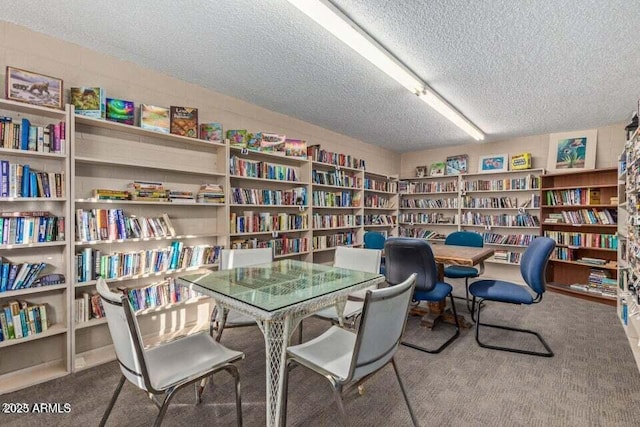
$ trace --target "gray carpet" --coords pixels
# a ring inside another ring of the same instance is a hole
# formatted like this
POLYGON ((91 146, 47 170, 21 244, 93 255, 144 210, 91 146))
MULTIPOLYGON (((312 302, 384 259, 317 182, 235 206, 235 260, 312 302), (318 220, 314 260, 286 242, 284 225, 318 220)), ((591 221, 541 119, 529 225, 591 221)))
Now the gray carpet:
MULTIPOLYGON (((463 331, 460 338, 439 355, 426 354, 402 346, 397 355, 397 361, 417 415, 423 426, 639 426, 640 376, 614 308, 547 292, 543 303, 530 307, 519 307, 500 304, 489 305, 483 312, 483 321, 495 320, 536 329, 541 332, 556 354, 552 359, 502 352, 479 348, 474 340, 473 329, 463 331)), ((96 426, 121 374, 115 362, 0 397, 0 402, 70 402, 72 410, 68 415, 0 415, 0 425, 41 426, 96 426)), ((349 394, 345 400, 351 426, 410 426, 410 420, 391 367, 389 366, 366 383, 366 395, 349 394)), ((245 426, 261 426, 265 421, 264 343, 259 329, 251 327, 224 331, 223 344, 246 352, 247 358, 239 364, 242 382, 243 411, 245 426)), ((295 426, 337 426, 336 409, 326 379, 297 367, 291 374, 288 423, 295 426)), ((193 388, 186 389, 177 395, 165 418, 165 426, 234 425, 235 415, 230 382, 222 372, 217 377, 216 388, 207 389, 202 406, 193 406, 193 388)), ((158 411, 141 391, 126 383, 107 425, 140 426, 151 425, 158 411)), ((406 339, 432 345, 451 331, 447 325, 438 325, 432 333, 420 327, 418 317, 409 321, 406 339)), ((536 343, 504 332, 490 332, 484 339, 537 348, 536 343)), ((326 322, 312 319, 305 322, 305 338, 308 339, 326 328, 326 322)), ((467 312, 459 302, 459 312, 467 312)))

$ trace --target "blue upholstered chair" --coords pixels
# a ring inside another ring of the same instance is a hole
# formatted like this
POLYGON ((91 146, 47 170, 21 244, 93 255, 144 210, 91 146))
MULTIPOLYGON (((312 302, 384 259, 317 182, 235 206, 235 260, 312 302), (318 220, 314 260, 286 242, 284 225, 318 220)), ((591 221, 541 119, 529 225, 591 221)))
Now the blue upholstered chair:
MULTIPOLYGON (((472 247, 483 247, 484 242, 481 234, 473 231, 456 231, 448 235, 445 240, 445 245, 463 246, 472 247)), ((453 278, 457 279, 461 278, 465 278, 465 289, 467 305, 471 312, 469 296, 469 286, 468 282, 470 278, 475 278, 483 273, 474 267, 450 265, 444 268, 444 276, 447 278, 453 278)), ((480 270, 483 270, 483 266, 481 265, 480 270)))
MULTIPOLYGON (((386 238, 382 233, 371 231, 365 232, 363 240, 365 249, 374 249, 383 250, 386 238)), ((384 255, 381 260, 380 274, 385 274, 385 260, 384 255)))
POLYGON ((546 266, 555 246, 554 240, 546 237, 538 237, 531 243, 522 256, 520 271, 525 282, 535 294, 535 296, 526 288, 514 283, 496 280, 482 280, 472 283, 469 288, 469 292, 473 295, 472 308, 475 308, 476 298, 479 303, 476 322, 476 340, 481 347, 498 350, 548 357, 555 355, 541 335, 534 331, 480 322, 480 305, 488 301, 523 305, 521 304, 531 305, 541 301, 546 288, 546 266), (491 345, 481 342, 479 338, 479 330, 481 326, 526 333, 535 335, 547 351, 539 352, 491 345))
POLYGON ((412 273, 418 273, 413 297, 414 301, 440 302, 449 296, 455 320, 455 333, 443 344, 434 351, 412 343, 405 342, 401 344, 428 353, 439 353, 459 336, 460 327, 452 294, 452 288, 450 284, 438 281, 437 267, 433 253, 428 243, 422 239, 396 237, 385 240, 385 251, 387 259, 386 272, 386 280, 391 286, 404 282, 412 273))

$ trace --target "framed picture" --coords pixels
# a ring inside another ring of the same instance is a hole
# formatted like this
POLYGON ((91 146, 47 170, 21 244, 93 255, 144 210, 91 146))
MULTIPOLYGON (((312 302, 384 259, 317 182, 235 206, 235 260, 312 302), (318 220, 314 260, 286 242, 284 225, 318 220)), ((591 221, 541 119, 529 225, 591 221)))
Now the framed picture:
POLYGON ((597 129, 550 134, 549 149, 547 167, 548 171, 568 171, 575 170, 594 169, 595 165, 597 138, 597 129))
POLYGON ((447 157, 446 162, 446 175, 453 175, 466 174, 468 171, 468 155, 457 155, 455 156, 451 156, 447 157))
POLYGON ((427 176, 427 166, 418 166, 415 168, 416 172, 416 177, 421 178, 427 176))
POLYGON ((6 84, 5 91, 7 99, 50 108, 63 109, 63 83, 62 79, 56 78, 9 66, 6 67, 6 84))
POLYGON ((430 167, 430 176, 443 176, 445 175, 446 167, 446 163, 444 162, 435 162, 437 163, 432 163, 430 167))
POLYGON ((499 155, 480 156, 479 161, 478 168, 478 172, 482 173, 501 172, 508 171, 509 158, 507 154, 497 154, 499 155))

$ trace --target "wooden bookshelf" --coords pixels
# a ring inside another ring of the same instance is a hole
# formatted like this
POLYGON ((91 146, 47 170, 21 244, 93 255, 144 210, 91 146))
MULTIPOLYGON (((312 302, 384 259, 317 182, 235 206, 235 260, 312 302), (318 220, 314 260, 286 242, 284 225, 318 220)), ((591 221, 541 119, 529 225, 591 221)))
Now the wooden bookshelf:
POLYGON ((552 238, 558 242, 555 252, 549 263, 547 278, 550 290, 576 297, 611 305, 616 305, 615 295, 603 294, 601 285, 597 284, 598 279, 593 279, 589 285, 590 275, 600 271, 612 279, 617 279, 617 203, 612 201, 612 197, 618 197, 617 167, 542 176, 541 194, 541 234, 552 238), (595 265, 587 259, 602 260, 603 265, 595 265))

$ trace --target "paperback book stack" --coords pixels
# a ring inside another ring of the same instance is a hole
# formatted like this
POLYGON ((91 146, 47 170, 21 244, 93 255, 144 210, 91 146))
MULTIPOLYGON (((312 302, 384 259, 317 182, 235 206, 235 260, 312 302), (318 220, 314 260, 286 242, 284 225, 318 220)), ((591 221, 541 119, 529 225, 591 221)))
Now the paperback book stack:
POLYGON ((616 279, 611 279, 609 272, 605 270, 595 269, 590 269, 588 281, 589 291, 601 294, 607 296, 616 297, 617 283, 616 279))
POLYGON ((222 204, 225 202, 225 198, 223 189, 220 185, 216 184, 202 184, 197 194, 197 203, 205 203, 222 204))
POLYGON ((103 200, 117 200, 121 201, 130 199, 130 195, 128 191, 122 190, 97 189, 96 189, 92 193, 94 199, 103 200))
POLYGON ((131 200, 154 202, 165 202, 169 201, 168 194, 168 190, 166 190, 161 182, 156 182, 134 181, 128 185, 129 192, 131 196, 131 200))
POLYGON ((173 203, 184 204, 188 204, 197 203, 193 192, 189 191, 168 190, 169 200, 173 203))

